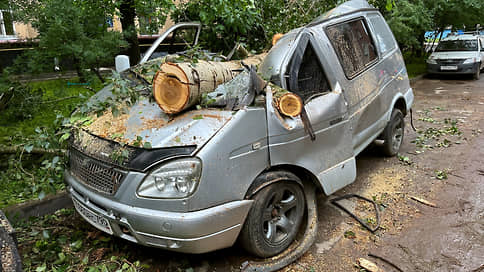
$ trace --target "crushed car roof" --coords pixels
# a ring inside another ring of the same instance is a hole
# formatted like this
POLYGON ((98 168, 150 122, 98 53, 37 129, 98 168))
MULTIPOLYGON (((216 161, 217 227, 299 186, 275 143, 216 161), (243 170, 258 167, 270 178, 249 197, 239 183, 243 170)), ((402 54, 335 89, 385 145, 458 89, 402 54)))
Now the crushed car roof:
POLYGON ((374 7, 370 5, 367 1, 363 0, 351 0, 353 1, 348 1, 328 11, 311 22, 310 25, 315 25, 330 19, 336 17, 355 12, 363 10, 374 9, 376 9, 374 7))

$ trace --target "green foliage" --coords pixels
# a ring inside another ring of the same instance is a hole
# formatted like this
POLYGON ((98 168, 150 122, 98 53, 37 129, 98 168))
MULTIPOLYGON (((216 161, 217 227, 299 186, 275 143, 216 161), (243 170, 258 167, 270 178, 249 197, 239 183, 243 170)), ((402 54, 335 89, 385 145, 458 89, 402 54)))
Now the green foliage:
POLYGON ((414 49, 421 50, 424 34, 432 25, 432 16, 427 9, 423 0, 399 0, 395 5, 386 19, 401 48, 414 49))
MULTIPOLYGON (((39 82, 24 83, 0 81, 4 84, 14 86, 13 98, 9 101, 6 108, 0 111, 0 150, 5 146, 16 146, 20 147, 18 154, 6 155, 0 155, 0 187, 5 189, 0 192, 0 208, 32 199, 40 198, 64 189, 63 176, 65 158, 59 154, 29 154, 34 148, 53 149, 65 148, 67 138, 69 137, 68 128, 62 128, 65 116, 69 116, 79 103, 85 101, 86 97, 91 94, 84 86, 73 84, 78 83, 78 79, 71 79, 67 80, 51 80, 39 82)), ((102 86, 98 81, 89 86, 98 90, 102 86)))
POLYGON ((412 52, 408 51, 403 53, 409 79, 426 73, 426 64, 425 60, 426 60, 425 56, 422 56, 418 57, 412 54, 412 52))
POLYGON ((261 20, 267 42, 270 42, 273 35, 277 33, 286 33, 291 30, 305 25, 312 21, 327 11, 344 2, 340 0, 303 0, 297 1, 275 0, 260 0, 256 2, 256 6, 261 14, 261 20))
POLYGON ((62 178, 64 166, 64 160, 58 156, 50 157, 43 159, 30 159, 25 161, 29 154, 23 154, 24 161, 19 160, 17 155, 6 156, 7 162, 0 165, 0 187, 3 188, 0 192, 0 208, 4 208, 8 206, 26 201, 32 199, 41 199, 48 194, 52 194, 60 190, 64 189, 64 184, 62 178))
POLYGON ((209 48, 215 51, 229 50, 237 42, 249 42, 252 46, 260 43, 261 36, 260 19, 260 15, 255 5, 254 0, 236 0, 232 1, 218 0, 195 0, 193 1, 188 1, 180 6, 179 9, 174 12, 173 16, 177 22, 182 21, 200 21, 203 27, 200 38, 203 43, 209 48))
MULTIPOLYGON (((14 96, 8 103, 6 108, 0 111, 0 145, 12 145, 25 143, 26 139, 36 138, 37 134, 34 129, 38 128, 50 128, 59 125, 58 115, 69 116, 79 103, 84 102, 88 96, 92 95, 92 92, 86 89, 84 85, 76 85, 83 83, 76 78, 66 80, 62 79, 37 82, 21 83, 9 81, 4 84, 14 86, 14 96)), ((94 89, 99 90, 102 86, 99 81, 94 80, 89 86, 94 89)), ((0 79, 0 86, 2 81, 0 79)), ((52 134, 56 133, 54 130, 52 134)))
POLYGON ((158 30, 163 27, 170 13, 176 10, 176 5, 175 7, 174 1, 168 0, 136 0, 135 3, 135 9, 139 19, 139 34, 156 34, 160 31, 158 30))
POLYGON ((24 69, 29 72, 39 72, 53 67, 54 58, 61 60, 72 60, 79 76, 83 76, 84 69, 95 69, 112 62, 113 58, 119 51, 121 46, 126 46, 120 33, 115 31, 108 31, 106 20, 114 15, 115 6, 109 1, 91 1, 85 0, 77 1, 47 0, 40 3, 34 1, 27 4, 20 1, 19 5, 28 5, 17 7, 18 17, 31 24, 38 31, 39 47, 25 53, 24 57, 17 61, 17 68, 24 69))
POLYGON ((146 264, 143 264, 130 256, 126 245, 121 242, 113 242, 111 237, 106 236, 92 227, 76 214, 73 209, 63 209, 53 214, 23 222, 18 223, 16 227, 19 250, 22 258, 25 271, 78 271, 101 272, 111 271, 128 272, 142 271, 150 267, 146 264))

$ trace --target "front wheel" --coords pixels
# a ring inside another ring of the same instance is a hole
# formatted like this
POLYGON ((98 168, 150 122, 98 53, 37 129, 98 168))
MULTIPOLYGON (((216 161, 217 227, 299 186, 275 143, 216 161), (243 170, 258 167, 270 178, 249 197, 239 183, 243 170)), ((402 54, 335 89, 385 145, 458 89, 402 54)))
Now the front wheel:
POLYGON ((387 156, 394 156, 398 153, 403 142, 404 132, 404 118, 402 112, 398 109, 394 109, 392 113, 391 118, 389 122, 386 126, 383 132, 383 145, 382 149, 384 154, 387 156))
POLYGON ((242 246, 249 252, 259 257, 270 257, 278 254, 287 248, 292 242, 297 234, 303 218, 305 210, 305 197, 302 189, 300 185, 293 181, 282 181, 270 185, 262 189, 255 195, 253 205, 250 210, 240 235, 240 241, 242 246))
POLYGON ((477 80, 480 78, 480 64, 478 64, 478 67, 476 72, 473 76, 474 79, 477 80))

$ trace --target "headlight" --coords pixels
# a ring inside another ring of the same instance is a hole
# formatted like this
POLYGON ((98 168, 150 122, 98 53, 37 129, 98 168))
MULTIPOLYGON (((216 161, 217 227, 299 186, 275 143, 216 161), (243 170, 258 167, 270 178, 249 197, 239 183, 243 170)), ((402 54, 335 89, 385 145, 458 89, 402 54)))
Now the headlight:
POLYGON ((469 59, 465 59, 463 63, 463 64, 467 64, 474 63, 476 62, 476 58, 467 58, 469 59))
POLYGON ((434 59, 427 59, 427 63, 430 64, 437 64, 437 61, 434 59))
POLYGON ((158 198, 182 198, 187 196, 194 192, 199 182, 201 174, 201 161, 197 158, 184 158, 171 161, 163 165, 146 176, 137 191, 138 195, 143 197, 158 198))

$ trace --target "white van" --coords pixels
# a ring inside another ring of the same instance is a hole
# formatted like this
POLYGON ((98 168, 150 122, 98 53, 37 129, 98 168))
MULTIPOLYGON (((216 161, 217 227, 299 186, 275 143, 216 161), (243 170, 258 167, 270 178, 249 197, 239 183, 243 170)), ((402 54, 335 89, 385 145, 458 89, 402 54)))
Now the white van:
POLYGON ((480 72, 484 67, 484 38, 476 34, 464 34, 462 35, 452 35, 447 37, 440 41, 437 47, 427 60, 427 72, 430 74, 472 74, 475 80, 479 79, 480 72))

